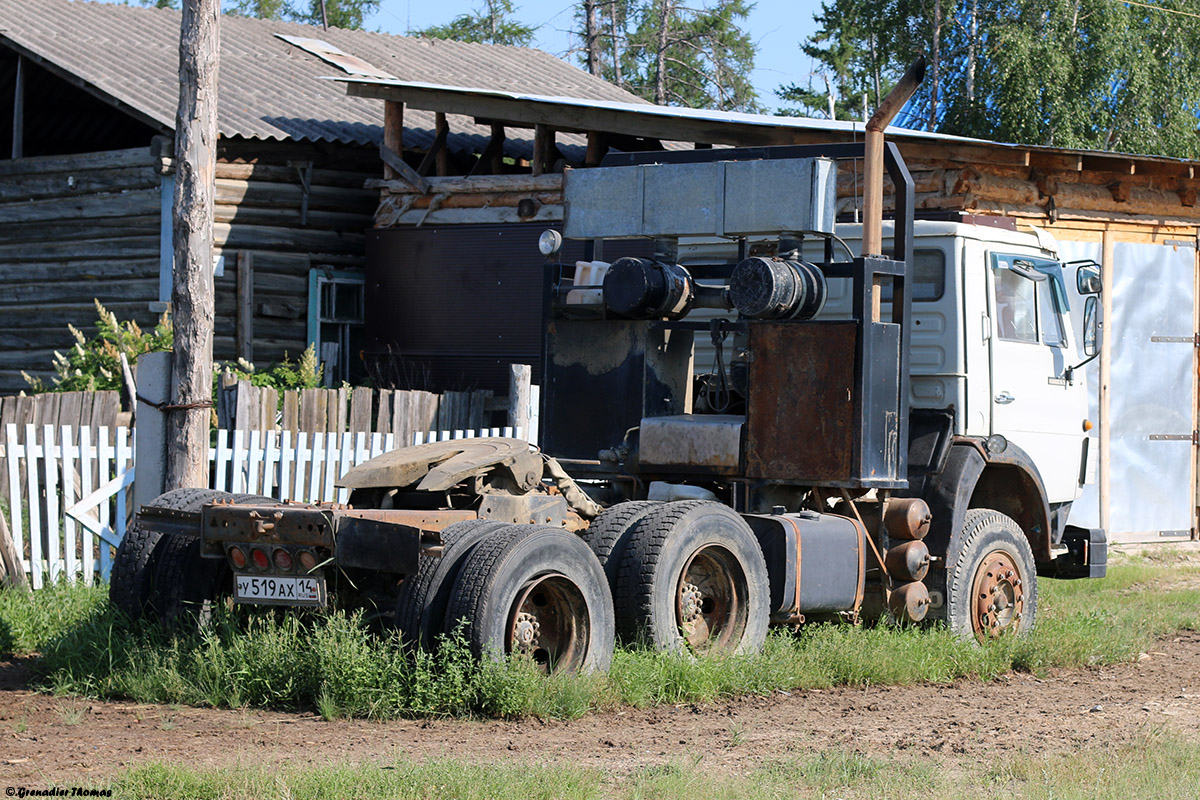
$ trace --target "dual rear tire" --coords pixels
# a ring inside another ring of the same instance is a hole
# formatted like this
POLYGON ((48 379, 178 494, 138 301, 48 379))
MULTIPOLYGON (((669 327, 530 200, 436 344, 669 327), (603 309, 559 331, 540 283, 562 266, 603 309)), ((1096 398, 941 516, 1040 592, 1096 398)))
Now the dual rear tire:
POLYGON ((438 635, 461 632, 473 654, 480 657, 526 655, 548 672, 603 670, 610 664, 616 639, 660 649, 687 651, 698 654, 755 652, 763 645, 769 622, 769 591, 765 561, 752 531, 737 514, 716 502, 693 501, 673 503, 634 502, 617 505, 600 515, 581 537, 551 526, 502 524, 478 519, 446 528, 441 559, 423 559, 419 572, 402 585, 395 616, 403 639, 412 644, 432 648, 438 635))

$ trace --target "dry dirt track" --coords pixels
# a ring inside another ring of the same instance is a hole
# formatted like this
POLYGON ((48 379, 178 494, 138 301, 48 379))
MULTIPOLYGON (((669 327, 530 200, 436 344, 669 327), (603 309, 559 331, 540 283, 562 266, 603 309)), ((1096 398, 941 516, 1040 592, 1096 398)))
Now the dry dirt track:
POLYGON ((835 748, 884 755, 897 751, 924 752, 944 760, 993 758, 1007 750, 1072 751, 1083 745, 1131 740, 1149 726, 1170 728, 1200 742, 1200 633, 1187 633, 1162 640, 1136 663, 1055 673, 1042 680, 1021 673, 990 684, 964 681, 946 686, 850 688, 777 695, 702 706, 683 706, 598 714, 576 721, 465 721, 327 722, 308 714, 175 708, 57 698, 28 691, 29 665, 23 661, 0 662, 0 784, 84 784, 112 774, 127 766, 153 761, 179 762, 193 766, 387 760, 453 757, 471 761, 563 761, 622 774, 640 766, 703 756, 706 768, 734 774, 789 753, 835 748), (1018 730, 1003 722, 1009 713, 1019 720, 1018 730))

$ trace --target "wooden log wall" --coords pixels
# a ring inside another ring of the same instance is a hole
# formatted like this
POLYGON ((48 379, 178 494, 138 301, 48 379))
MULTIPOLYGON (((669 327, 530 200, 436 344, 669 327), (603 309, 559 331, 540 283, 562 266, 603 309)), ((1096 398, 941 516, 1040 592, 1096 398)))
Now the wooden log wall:
POLYGON ((65 351, 74 344, 67 323, 85 329, 95 325, 94 297, 123 320, 132 319, 151 327, 159 315, 149 309, 149 302, 158 298, 160 174, 148 148, 77 155, 0 161, 0 395, 29 389, 21 370, 49 380, 54 350, 65 351))
MULTIPOLYGON (((0 373, 0 393, 15 393, 28 388, 21 371, 49 380, 54 350, 65 351, 75 343, 66 326, 71 323, 91 336, 96 318, 94 298, 120 318, 151 327, 158 318, 162 177, 173 169, 168 142, 159 138, 145 148, 86 154, 0 161, 0 373)), ((310 268, 363 269, 365 230, 370 227, 378 193, 364 188, 364 181, 378 175, 378 158, 366 148, 293 142, 222 141, 216 172, 215 249, 224 259, 224 274, 216 279, 215 358, 228 361, 249 353, 257 364, 298 356, 307 345, 308 276, 310 268), (252 336, 239 353, 237 345, 239 311, 252 336), (239 265, 253 272, 252 281, 238 289, 239 265)))
POLYGON ((250 359, 259 365, 281 360, 285 353, 294 359, 306 348, 309 269, 361 270, 364 265, 365 230, 370 227, 379 194, 363 187, 366 180, 379 176, 378 156, 364 148, 296 142, 264 143, 245 141, 223 141, 216 171, 214 237, 218 253, 224 256, 224 275, 216 279, 216 315, 214 357, 229 361, 247 352, 238 348, 239 315, 250 322, 250 359), (238 274, 240 269, 252 270, 252 280, 239 291, 238 274))
MULTIPOLYGON (((1121 222, 1194 225, 1200 221, 1196 195, 1200 194, 1200 176, 1190 162, 1078 152, 1025 149, 1006 146, 903 142, 900 147, 913 178, 917 211, 1016 216, 1049 224, 1071 220, 1090 223, 1121 222)), ((461 224, 561 220, 561 174, 426 178, 431 189, 424 193, 403 179, 367 181, 367 186, 381 191, 373 223, 377 228, 432 224, 461 224)), ((845 161, 840 164, 837 189, 839 214, 849 218, 861 206, 863 187, 862 162, 845 161)), ((892 211, 892 183, 885 178, 885 211, 892 211)))
MULTIPOLYGON (((914 181, 916 211, 1012 216, 1049 226, 1070 221, 1090 224, 1131 223, 1138 225, 1196 225, 1200 220, 1196 199, 1200 184, 1194 164, 1188 162, 1097 154, 1031 150, 996 146, 953 146, 946 144, 905 144, 900 147, 914 181)), ((861 207, 862 185, 861 163, 842 162, 838 177, 838 213, 849 214, 861 207)), ((892 183, 885 179, 885 210, 892 211, 892 183)))
POLYGON ((375 212, 374 225, 378 228, 430 224, 474 224, 560 221, 562 217, 562 174, 544 174, 540 175, 508 175, 461 177, 429 177, 430 192, 422 192, 402 179, 367 181, 367 187, 380 190, 378 207, 375 212))

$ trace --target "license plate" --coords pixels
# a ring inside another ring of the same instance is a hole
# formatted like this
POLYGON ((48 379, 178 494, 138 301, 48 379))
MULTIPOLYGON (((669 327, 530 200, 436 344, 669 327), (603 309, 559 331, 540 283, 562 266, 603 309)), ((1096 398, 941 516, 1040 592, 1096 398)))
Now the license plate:
POLYGON ((326 591, 324 576, 288 577, 266 576, 254 576, 236 573, 234 580, 234 598, 237 602, 267 604, 321 606, 325 605, 326 591))

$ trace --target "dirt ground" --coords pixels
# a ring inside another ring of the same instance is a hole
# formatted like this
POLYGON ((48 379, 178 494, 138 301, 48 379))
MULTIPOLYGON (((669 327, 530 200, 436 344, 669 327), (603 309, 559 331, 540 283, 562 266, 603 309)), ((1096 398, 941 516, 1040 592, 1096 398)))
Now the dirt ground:
POLYGON ((967 681, 941 686, 846 688, 777 694, 703 706, 687 705, 595 714, 576 721, 324 721, 311 714, 212 710, 57 698, 29 691, 30 665, 26 659, 0 663, 0 783, 11 785, 83 784, 100 780, 128 766, 153 761, 218 766, 390 761, 400 757, 419 759, 452 757, 469 761, 565 762, 620 774, 648 765, 702 756, 708 769, 737 774, 787 754, 837 748, 884 756, 899 751, 920 752, 945 761, 992 759, 1008 750, 1072 751, 1083 745, 1130 741, 1149 726, 1168 728, 1200 741, 1200 633, 1184 633, 1162 640, 1135 663, 1054 673, 1042 679, 1019 673, 989 684, 967 681))
MULTIPOLYGON (((953 684, 813 690, 702 705, 683 705, 593 714, 577 721, 325 721, 313 714, 218 710, 59 698, 31 691, 31 658, 0 662, 0 785, 81 785, 99 781, 129 766, 158 761, 204 766, 268 766, 449 758, 478 762, 570 763, 621 775, 645 766, 702 757, 707 770, 737 775, 787 755, 833 749, 883 756, 920 753, 946 764, 992 760, 1008 751, 1072 752, 1083 746, 1131 741, 1148 729, 1166 728, 1200 743, 1200 632, 1185 632, 1160 640, 1134 662, 1087 669, 1055 671, 1043 678, 1013 673, 989 684, 964 679, 953 684)), ((1173 547, 1169 557, 1177 563, 1200 564, 1200 542, 1173 547)), ((1121 548, 1128 557, 1138 548, 1121 548)))

